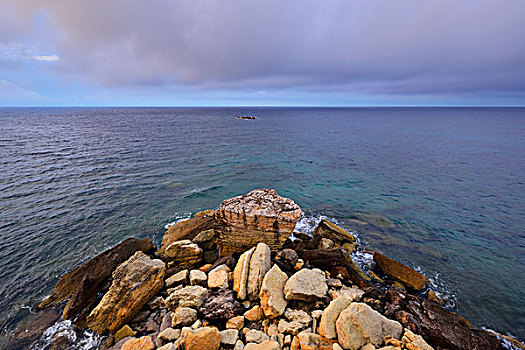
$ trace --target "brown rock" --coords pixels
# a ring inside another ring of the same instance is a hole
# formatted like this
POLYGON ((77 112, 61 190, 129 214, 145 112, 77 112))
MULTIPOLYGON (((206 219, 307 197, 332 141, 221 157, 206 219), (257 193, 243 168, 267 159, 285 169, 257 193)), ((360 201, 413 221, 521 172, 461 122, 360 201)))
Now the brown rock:
POLYGON ((185 350, 218 350, 220 346, 220 342, 221 338, 220 334, 217 328, 213 327, 202 327, 191 332, 187 335, 186 339, 185 350))
POLYGON ((295 270, 294 267, 299 259, 297 252, 291 249, 287 248, 285 249, 284 249, 278 253, 276 262, 279 266, 283 270, 291 272, 295 270))
POLYGON ((151 298, 159 292, 162 286, 165 272, 165 264, 160 260, 156 259, 152 260, 146 255, 142 251, 138 251, 129 259, 117 267, 113 274, 113 282, 109 290, 87 318, 87 323, 90 328, 100 334, 104 333, 107 331, 113 333, 133 318, 151 298))
POLYGON ((278 342, 271 340, 266 340, 259 344, 253 343, 251 343, 247 344, 244 348, 244 350, 280 350, 281 348, 278 342))
POLYGON ((283 314, 287 305, 283 290, 288 277, 285 273, 281 271, 278 265, 274 265, 266 274, 263 280, 259 296, 260 296, 261 306, 267 318, 274 318, 283 314))
POLYGON ((241 330, 244 326, 244 316, 237 316, 230 319, 226 322, 226 329, 234 329, 241 330))
POLYGON ((298 344, 301 350, 333 350, 333 344, 338 342, 337 341, 325 338, 318 334, 313 333, 304 331, 299 333, 296 337, 298 340, 298 344))
POLYGON ((264 317, 264 313, 262 308, 258 305, 257 305, 252 308, 244 313, 244 318, 248 320, 253 322, 258 321, 264 317))
POLYGON ((210 229, 208 230, 202 231, 194 238, 191 240, 205 250, 211 250, 215 248, 216 247, 215 238, 215 233, 214 229, 210 229))
POLYGON ((244 300, 247 296, 247 282, 249 271, 249 267, 252 255, 255 250, 255 246, 242 254, 241 255, 235 267, 233 277, 234 280, 233 289, 236 293, 237 291, 237 296, 240 300, 244 300))
POLYGON ((411 268, 399 262, 389 258, 379 253, 374 253, 374 261, 381 270, 388 275, 393 278, 401 282, 407 286, 415 290, 419 291, 425 288, 426 285, 429 281, 427 277, 423 275, 411 268))
MULTIPOLYGON (((81 288, 86 283, 85 279, 89 280, 90 285, 94 285, 98 286, 101 282, 107 279, 118 265, 130 258, 135 252, 139 251, 148 252, 153 251, 154 247, 151 239, 137 239, 131 238, 125 240, 118 245, 102 253, 68 273, 62 276, 58 282, 52 295, 39 304, 38 308, 42 308, 57 304, 61 301, 71 297, 81 289, 91 296, 91 288, 81 288)), ((91 302, 92 298, 76 295, 75 302, 68 303, 68 309, 73 310, 67 312, 66 316, 71 317, 71 313, 86 306, 91 302)))
POLYGON ((243 312, 243 306, 234 298, 234 292, 229 289, 218 289, 210 292, 210 296, 202 306, 199 311, 206 319, 213 320, 225 320, 236 316, 243 312))
POLYGON ((164 256, 165 249, 173 242, 181 240, 193 240, 199 233, 213 228, 213 211, 209 210, 207 211, 198 212, 193 218, 179 222, 173 225, 171 225, 165 233, 163 237, 160 249, 155 253, 160 257, 164 256))
POLYGON ((183 240, 174 242, 164 249, 164 257, 169 260, 178 265, 193 264, 199 263, 202 259, 202 255, 203 251, 197 244, 193 243, 189 240, 183 240))
POLYGON ((35 314, 32 314, 27 317, 26 321, 23 322, 15 332, 12 338, 12 342, 16 344, 24 342, 29 342, 41 336, 44 331, 55 323, 60 317, 60 312, 58 308, 48 308, 50 309, 43 310, 35 314))
POLYGON ((122 346, 121 350, 154 350, 155 346, 152 340, 149 336, 144 336, 140 338, 132 338, 125 342, 122 346))
POLYGON ((134 337, 137 333, 137 332, 132 330, 128 325, 124 325, 119 331, 117 331, 114 337, 115 344, 116 343, 117 343, 121 340, 127 337, 134 337))
POLYGON ((266 242, 272 251, 277 251, 292 232, 301 215, 300 207, 290 199, 279 196, 275 190, 266 189, 252 191, 245 195, 227 199, 222 203, 215 213, 215 229, 220 256, 231 254, 235 252, 242 252, 261 242, 266 242))
POLYGON ((341 228, 327 220, 322 220, 319 224, 315 229, 313 234, 314 238, 318 237, 322 238, 326 238, 331 240, 336 243, 341 244, 344 242, 354 242, 356 238, 345 230, 341 228))

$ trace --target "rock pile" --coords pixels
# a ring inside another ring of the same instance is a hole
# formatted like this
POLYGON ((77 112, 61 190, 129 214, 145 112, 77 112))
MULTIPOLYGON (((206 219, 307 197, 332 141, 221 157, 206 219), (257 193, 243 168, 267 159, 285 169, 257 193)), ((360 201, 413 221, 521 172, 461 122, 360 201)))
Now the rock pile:
MULTIPOLYGON (((255 190, 247 195, 226 200, 216 212, 201 212, 193 218, 169 228, 155 257, 147 254, 154 250, 146 241, 124 250, 121 244, 102 257, 114 256, 110 273, 104 268, 102 276, 91 275, 88 268, 82 267, 63 277, 61 281, 71 280, 70 286, 60 281, 53 296, 43 306, 69 298, 67 316, 87 319, 87 326, 101 335, 101 348, 120 350, 149 349, 172 350, 216 350, 220 349, 249 350, 285 349, 290 350, 357 350, 504 349, 494 334, 485 331, 472 329, 467 320, 442 308, 439 304, 423 297, 426 293, 410 294, 406 291, 423 291, 427 281, 426 277, 398 262, 379 254, 374 255, 377 275, 361 271, 353 261, 351 254, 356 248, 355 239, 350 233, 324 219, 314 231, 314 237, 305 236, 293 241, 287 239, 300 215, 300 209, 293 201, 280 197, 274 190, 255 190), (93 300, 83 307, 71 307, 72 300, 93 300), (97 281, 96 288, 90 288, 90 280, 97 281), (104 295, 97 301, 97 293, 104 295)), ((98 266, 102 260, 99 256, 84 265, 91 267, 98 266)))

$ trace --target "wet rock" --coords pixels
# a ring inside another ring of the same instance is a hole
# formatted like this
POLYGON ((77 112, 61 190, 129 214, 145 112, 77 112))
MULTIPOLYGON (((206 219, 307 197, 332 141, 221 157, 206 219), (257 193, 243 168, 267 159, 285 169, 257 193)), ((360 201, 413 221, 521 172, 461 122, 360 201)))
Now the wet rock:
POLYGON ((189 307, 197 309, 201 306, 208 297, 209 290, 205 288, 200 286, 188 286, 175 291, 171 293, 165 301, 168 308, 173 311, 179 306, 182 307, 189 307))
POLYGON ((225 325, 226 329, 234 329, 241 330, 244 326, 244 316, 237 316, 228 320, 225 325))
POLYGON ((90 314, 87 319, 88 326, 97 333, 101 334, 107 331, 114 333, 134 317, 151 298, 160 291, 163 283, 165 271, 165 264, 160 260, 150 258, 141 251, 137 251, 130 259, 118 266, 116 270, 112 273, 113 282, 109 290, 104 296, 100 302, 90 314))
POLYGON ((112 273, 118 265, 127 260, 138 251, 149 252, 153 251, 154 247, 151 239, 138 239, 130 238, 122 242, 118 245, 102 253, 68 273, 62 276, 56 285, 52 295, 39 304, 38 308, 43 308, 57 304, 61 301, 71 297, 76 294, 74 300, 69 302, 67 308, 75 311, 67 312, 66 316, 70 318, 73 313, 84 308, 93 300, 92 289, 96 289, 103 281, 110 277, 112 273), (89 288, 87 288, 86 282, 89 281, 89 288))
POLYGON ((190 285, 195 285, 206 286, 207 284, 207 276, 205 272, 198 270, 191 270, 189 275, 190 285))
POLYGON ((209 297, 200 309, 200 313, 207 319, 212 320, 217 320, 230 319, 242 313, 243 309, 242 305, 235 299, 233 290, 228 289, 220 289, 211 292, 209 297))
POLYGON ((155 346, 150 336, 144 336, 140 338, 132 338, 128 340, 122 345, 121 350, 154 350, 155 346))
POLYGON ((172 322, 171 327, 176 328, 180 326, 187 326, 193 324, 197 319, 197 311, 194 309, 186 307, 178 307, 172 314, 172 322))
POLYGON ((336 329, 339 343, 344 349, 357 350, 369 342, 375 345, 382 345, 384 337, 389 336, 395 338, 400 338, 403 328, 397 321, 390 320, 383 316, 366 304, 362 303, 353 303, 341 312, 336 322, 336 329))
POLYGON ((333 345, 337 341, 329 339, 323 337, 318 334, 313 333, 304 331, 306 332, 300 332, 296 337, 301 350, 333 350, 333 345))
POLYGON ((236 343, 238 339, 239 335, 239 331, 236 329, 228 329, 220 332, 221 342, 221 343, 228 346, 234 346, 236 343))
POLYGON ((71 345, 71 341, 66 335, 59 333, 54 336, 53 337, 50 344, 49 345, 49 350, 69 350, 71 345))
POLYGON ((219 331, 214 327, 203 327, 198 329, 191 332, 187 335, 185 344, 186 346, 186 350, 218 350, 220 346, 220 342, 221 338, 219 331))
POLYGON ((197 244, 193 243, 189 240, 182 240, 174 242, 164 249, 164 257, 170 260, 175 264, 182 265, 192 264, 196 264, 202 261, 202 250, 197 244))
POLYGON ((284 313, 287 303, 286 299, 284 297, 283 289, 288 277, 277 265, 274 265, 266 274, 263 280, 259 295, 262 309, 267 317, 272 318, 278 317, 284 313))
POLYGON ((259 344, 254 343, 250 343, 246 345, 247 346, 243 348, 246 350, 280 350, 281 348, 278 342, 271 340, 266 340, 259 344))
POLYGON ((328 239, 338 244, 341 244, 345 242, 354 242, 356 238, 345 230, 341 228, 327 220, 322 220, 319 224, 315 229, 313 234, 314 238, 318 237, 328 239))
POLYGON ((167 288, 171 288, 177 285, 182 284, 186 284, 188 279, 188 270, 184 269, 166 279, 165 283, 167 288))
POLYGON ((292 300, 313 301, 317 299, 323 298, 327 295, 328 288, 326 284, 326 279, 324 273, 318 269, 301 269, 288 279, 284 287, 284 292, 286 300, 292 300))
POLYGON ((199 233, 213 228, 213 211, 205 211, 195 214, 194 218, 182 221, 170 226, 163 237, 160 249, 157 251, 157 255, 162 257, 167 247, 174 242, 182 240, 193 240, 199 233))
POLYGON ((27 343, 40 337, 44 331, 55 323, 60 317, 60 312, 58 308, 48 308, 37 313, 29 315, 25 321, 20 325, 14 333, 12 340, 13 344, 23 343, 27 343))
POLYGON ((325 337, 329 339, 333 339, 337 338, 336 327, 336 322, 341 312, 345 309, 353 302, 351 298, 343 296, 336 299, 332 300, 328 306, 323 312, 320 323, 319 324, 318 333, 325 337))
POLYGON ((261 343, 266 340, 269 340, 269 336, 265 333, 261 331, 253 329, 250 329, 245 335, 246 342, 251 343, 261 343))
POLYGON ((248 277, 247 282, 247 298, 250 300, 254 300, 258 299, 261 285, 264 277, 271 267, 271 253, 270 249, 268 245, 264 243, 258 243, 255 250, 252 255, 250 261, 248 277))
POLYGON ((401 282, 407 286, 415 290, 419 291, 425 288, 428 282, 428 278, 411 268, 399 262, 389 258, 379 253, 374 253, 374 261, 381 270, 388 275, 393 278, 401 282))
POLYGON ((266 242, 272 251, 277 251, 292 232, 301 215, 300 207, 290 199, 279 196, 275 190, 266 189, 252 191, 245 195, 224 200, 215 213, 215 229, 219 251, 221 256, 230 254, 234 252, 242 252, 252 247, 259 242, 266 242))
POLYGON ((209 271, 208 276, 208 287, 211 288, 227 288, 228 286, 228 273, 231 271, 229 267, 225 265, 220 265, 209 271))

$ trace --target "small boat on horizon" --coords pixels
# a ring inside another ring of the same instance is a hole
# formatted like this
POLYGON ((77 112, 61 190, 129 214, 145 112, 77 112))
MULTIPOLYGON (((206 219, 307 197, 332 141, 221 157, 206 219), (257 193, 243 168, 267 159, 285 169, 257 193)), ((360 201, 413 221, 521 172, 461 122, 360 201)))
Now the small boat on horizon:
POLYGON ((249 120, 257 119, 257 117, 248 115, 240 115, 236 116, 236 119, 240 119, 249 120))

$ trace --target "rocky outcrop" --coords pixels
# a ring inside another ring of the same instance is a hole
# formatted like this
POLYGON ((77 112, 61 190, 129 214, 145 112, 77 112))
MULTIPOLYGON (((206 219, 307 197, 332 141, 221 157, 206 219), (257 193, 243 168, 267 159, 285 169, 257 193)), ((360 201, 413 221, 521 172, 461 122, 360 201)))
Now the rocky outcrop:
POLYGON ((260 296, 261 306, 267 318, 274 318, 283 314, 287 305, 287 301, 284 297, 284 286, 288 278, 288 276, 275 264, 266 274, 263 280, 259 296, 260 296))
POLYGON ((112 273, 113 282, 109 290, 88 317, 87 320, 88 327, 100 334, 104 333, 108 331, 114 333, 134 317, 151 298, 160 291, 163 283, 165 272, 165 264, 160 260, 150 258, 140 250, 129 259, 117 267, 117 269, 112 273))
POLYGON ((376 346, 383 344, 385 336, 396 338, 400 338, 403 330, 403 328, 399 322, 387 319, 378 312, 374 310, 368 305, 364 303, 353 303, 341 312, 336 322, 336 329, 339 343, 344 349, 357 350, 368 343, 370 343, 376 346))
POLYGON ((206 210, 195 214, 193 218, 175 223, 168 228, 163 237, 160 249, 155 253, 159 256, 163 258, 165 249, 174 242, 181 240, 192 240, 198 236, 201 232, 209 230, 213 228, 214 216, 214 211, 210 210, 206 210))
POLYGON ((281 247, 284 242, 292 232, 301 215, 301 208, 290 199, 279 196, 275 190, 268 189, 252 190, 249 194, 224 200, 215 213, 215 230, 219 252, 221 256, 230 254, 234 252, 242 252, 254 246, 259 242, 265 242, 273 252, 281 247))
POLYGON ((130 238, 122 242, 118 245, 100 254, 68 273, 62 276, 58 282, 52 295, 39 304, 39 308, 55 305, 62 301, 75 295, 68 304, 68 310, 65 314, 65 319, 71 318, 93 300, 93 289, 98 289, 98 285, 109 277, 118 265, 130 258, 136 251, 151 252, 155 249, 151 239, 140 239, 130 238))
MULTIPOLYGON (((325 238, 331 240, 331 241, 341 245, 346 242, 350 242, 351 243, 355 241, 355 237, 343 229, 338 226, 327 220, 322 220, 319 224, 315 229, 313 233, 314 238, 318 237, 321 238, 325 238)), ((331 246, 326 248, 332 248, 331 246)))
POLYGON ((321 270, 317 269, 309 270, 311 269, 302 269, 289 278, 285 284, 284 289, 285 299, 290 300, 315 301, 317 299, 323 298, 326 296, 328 289, 326 282, 326 278, 324 274, 321 270))
POLYGON ((234 281, 233 290, 237 292, 238 298, 242 300, 246 299, 253 300, 258 298, 261 285, 264 277, 271 267, 271 252, 268 246, 264 243, 259 243, 256 247, 249 250, 242 254, 234 270, 233 277, 234 281))
POLYGON ((388 275, 393 278, 401 282, 408 287, 413 289, 419 291, 425 288, 428 282, 428 278, 420 273, 409 267, 399 262, 394 260, 387 257, 382 254, 376 252, 373 257, 374 261, 381 270, 388 275))
POLYGON ((180 265, 186 265, 199 263, 202 259, 203 250, 196 244, 189 240, 183 240, 171 243, 168 247, 165 248, 164 254, 164 258, 169 259, 173 264, 180 265))

